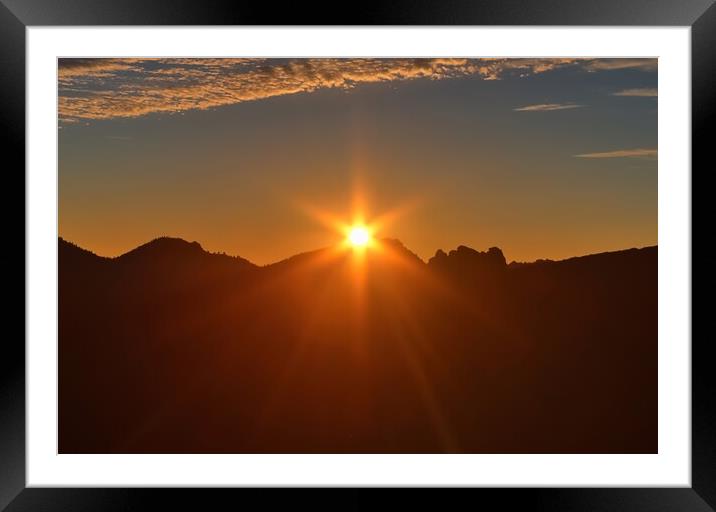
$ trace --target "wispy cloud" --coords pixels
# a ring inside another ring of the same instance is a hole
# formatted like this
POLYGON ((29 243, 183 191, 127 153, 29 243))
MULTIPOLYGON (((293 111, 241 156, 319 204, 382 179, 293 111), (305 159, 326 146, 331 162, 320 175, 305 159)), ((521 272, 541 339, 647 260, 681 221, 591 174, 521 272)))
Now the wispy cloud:
POLYGON ((636 69, 644 71, 656 71, 658 68, 658 59, 640 59, 618 58, 613 58, 609 59, 593 59, 586 62, 584 66, 586 70, 594 72, 595 71, 613 70, 632 69, 636 69))
POLYGON ((133 140, 133 137, 129 136, 108 135, 107 135, 103 138, 110 140, 124 141, 128 141, 133 140))
POLYGON ((83 58, 64 58, 58 60, 58 73, 60 85, 81 77, 90 78, 100 78, 110 76, 119 71, 126 71, 134 68, 133 63, 142 61, 137 59, 83 58))
POLYGON ((580 158, 647 158, 651 159, 657 157, 657 149, 650 149, 636 148, 638 149, 617 150, 615 151, 591 153, 575 155, 573 156, 580 158))
POLYGON ((658 97, 658 90, 655 88, 633 88, 631 89, 627 89, 613 93, 614 96, 641 97, 658 97))
POLYGON ((68 123, 86 120, 136 117, 154 113, 171 113, 189 110, 202 110, 285 95, 311 92, 326 88, 349 89, 365 83, 405 81, 419 79, 445 79, 469 76, 485 80, 498 80, 509 76, 518 78, 574 66, 590 71, 631 68, 650 71, 655 69, 657 60, 651 59, 471 59, 434 58, 430 59, 206 59, 60 59, 58 67, 59 93, 59 117, 62 122, 68 123))
POLYGON ((514 111, 518 111, 522 112, 526 111, 530 112, 539 111, 551 111, 571 109, 583 107, 584 105, 575 104, 569 103, 550 103, 546 104, 537 104, 525 106, 513 109, 514 111))

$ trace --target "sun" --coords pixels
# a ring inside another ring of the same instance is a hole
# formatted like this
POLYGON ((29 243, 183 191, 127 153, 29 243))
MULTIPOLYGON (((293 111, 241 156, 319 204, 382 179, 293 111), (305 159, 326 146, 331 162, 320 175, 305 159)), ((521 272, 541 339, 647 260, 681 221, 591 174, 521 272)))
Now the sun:
POLYGON ((358 248, 365 247, 370 243, 371 239, 371 235, 369 231, 366 227, 362 226, 352 226, 349 231, 347 238, 348 242, 354 247, 358 248))

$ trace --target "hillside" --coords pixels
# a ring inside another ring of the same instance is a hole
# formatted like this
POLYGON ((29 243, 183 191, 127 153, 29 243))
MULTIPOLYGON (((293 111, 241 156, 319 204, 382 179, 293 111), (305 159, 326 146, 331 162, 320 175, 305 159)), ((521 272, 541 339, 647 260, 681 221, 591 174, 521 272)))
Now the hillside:
POLYGON ((381 241, 379 250, 368 250, 362 259, 338 248, 321 249, 260 268, 241 258, 207 253, 199 244, 164 237, 114 259, 103 258, 59 239, 59 448, 62 453, 210 452, 299 453, 311 452, 654 453, 657 448, 657 248, 632 249, 551 262, 508 264, 498 247, 481 252, 462 246, 424 262, 397 241, 381 241))

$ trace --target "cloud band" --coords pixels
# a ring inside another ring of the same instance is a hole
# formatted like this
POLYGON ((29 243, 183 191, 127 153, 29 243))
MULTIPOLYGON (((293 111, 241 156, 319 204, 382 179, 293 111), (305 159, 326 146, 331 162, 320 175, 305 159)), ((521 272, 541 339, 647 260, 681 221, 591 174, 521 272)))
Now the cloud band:
MULTIPOLYGON (((521 77, 550 71, 568 66, 580 66, 588 72, 630 68, 644 70, 655 70, 656 59, 457 59, 443 58, 421 59, 256 59, 203 58, 199 59, 60 59, 58 67, 59 93, 59 120, 65 123, 89 120, 136 117, 154 113, 173 113, 196 109, 203 110, 250 101, 329 88, 348 89, 367 83, 401 81, 417 79, 442 79, 471 76, 486 80, 498 80, 509 74, 521 77)), ((577 107, 551 104, 553 110, 577 107)))

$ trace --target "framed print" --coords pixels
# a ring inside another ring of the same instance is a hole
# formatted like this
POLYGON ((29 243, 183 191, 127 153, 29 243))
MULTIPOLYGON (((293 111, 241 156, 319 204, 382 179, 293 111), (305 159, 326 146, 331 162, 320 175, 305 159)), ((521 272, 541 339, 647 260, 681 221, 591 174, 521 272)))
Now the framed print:
MULTIPOLYGON (((79 1, 62 8, 45 1, 5 2, 1 5, 4 125, 18 185, 25 190, 23 238, 14 224, 10 231, 24 248, 24 261, 7 257, 8 268, 24 267, 24 336, 8 336, 2 398, 3 416, 0 505, 10 510, 44 509, 151 508, 158 501, 196 508, 236 490, 159 490, 146 487, 470 487, 491 504, 565 510, 710 510, 716 505, 713 382, 705 339, 692 335, 692 168, 705 165, 707 119, 711 114, 716 12, 710 2, 617 4, 491 2, 365 9, 349 20, 255 10, 238 14, 231 7, 79 1)), ((355 489, 346 495, 324 495, 331 508, 357 505, 371 495, 355 489)))

